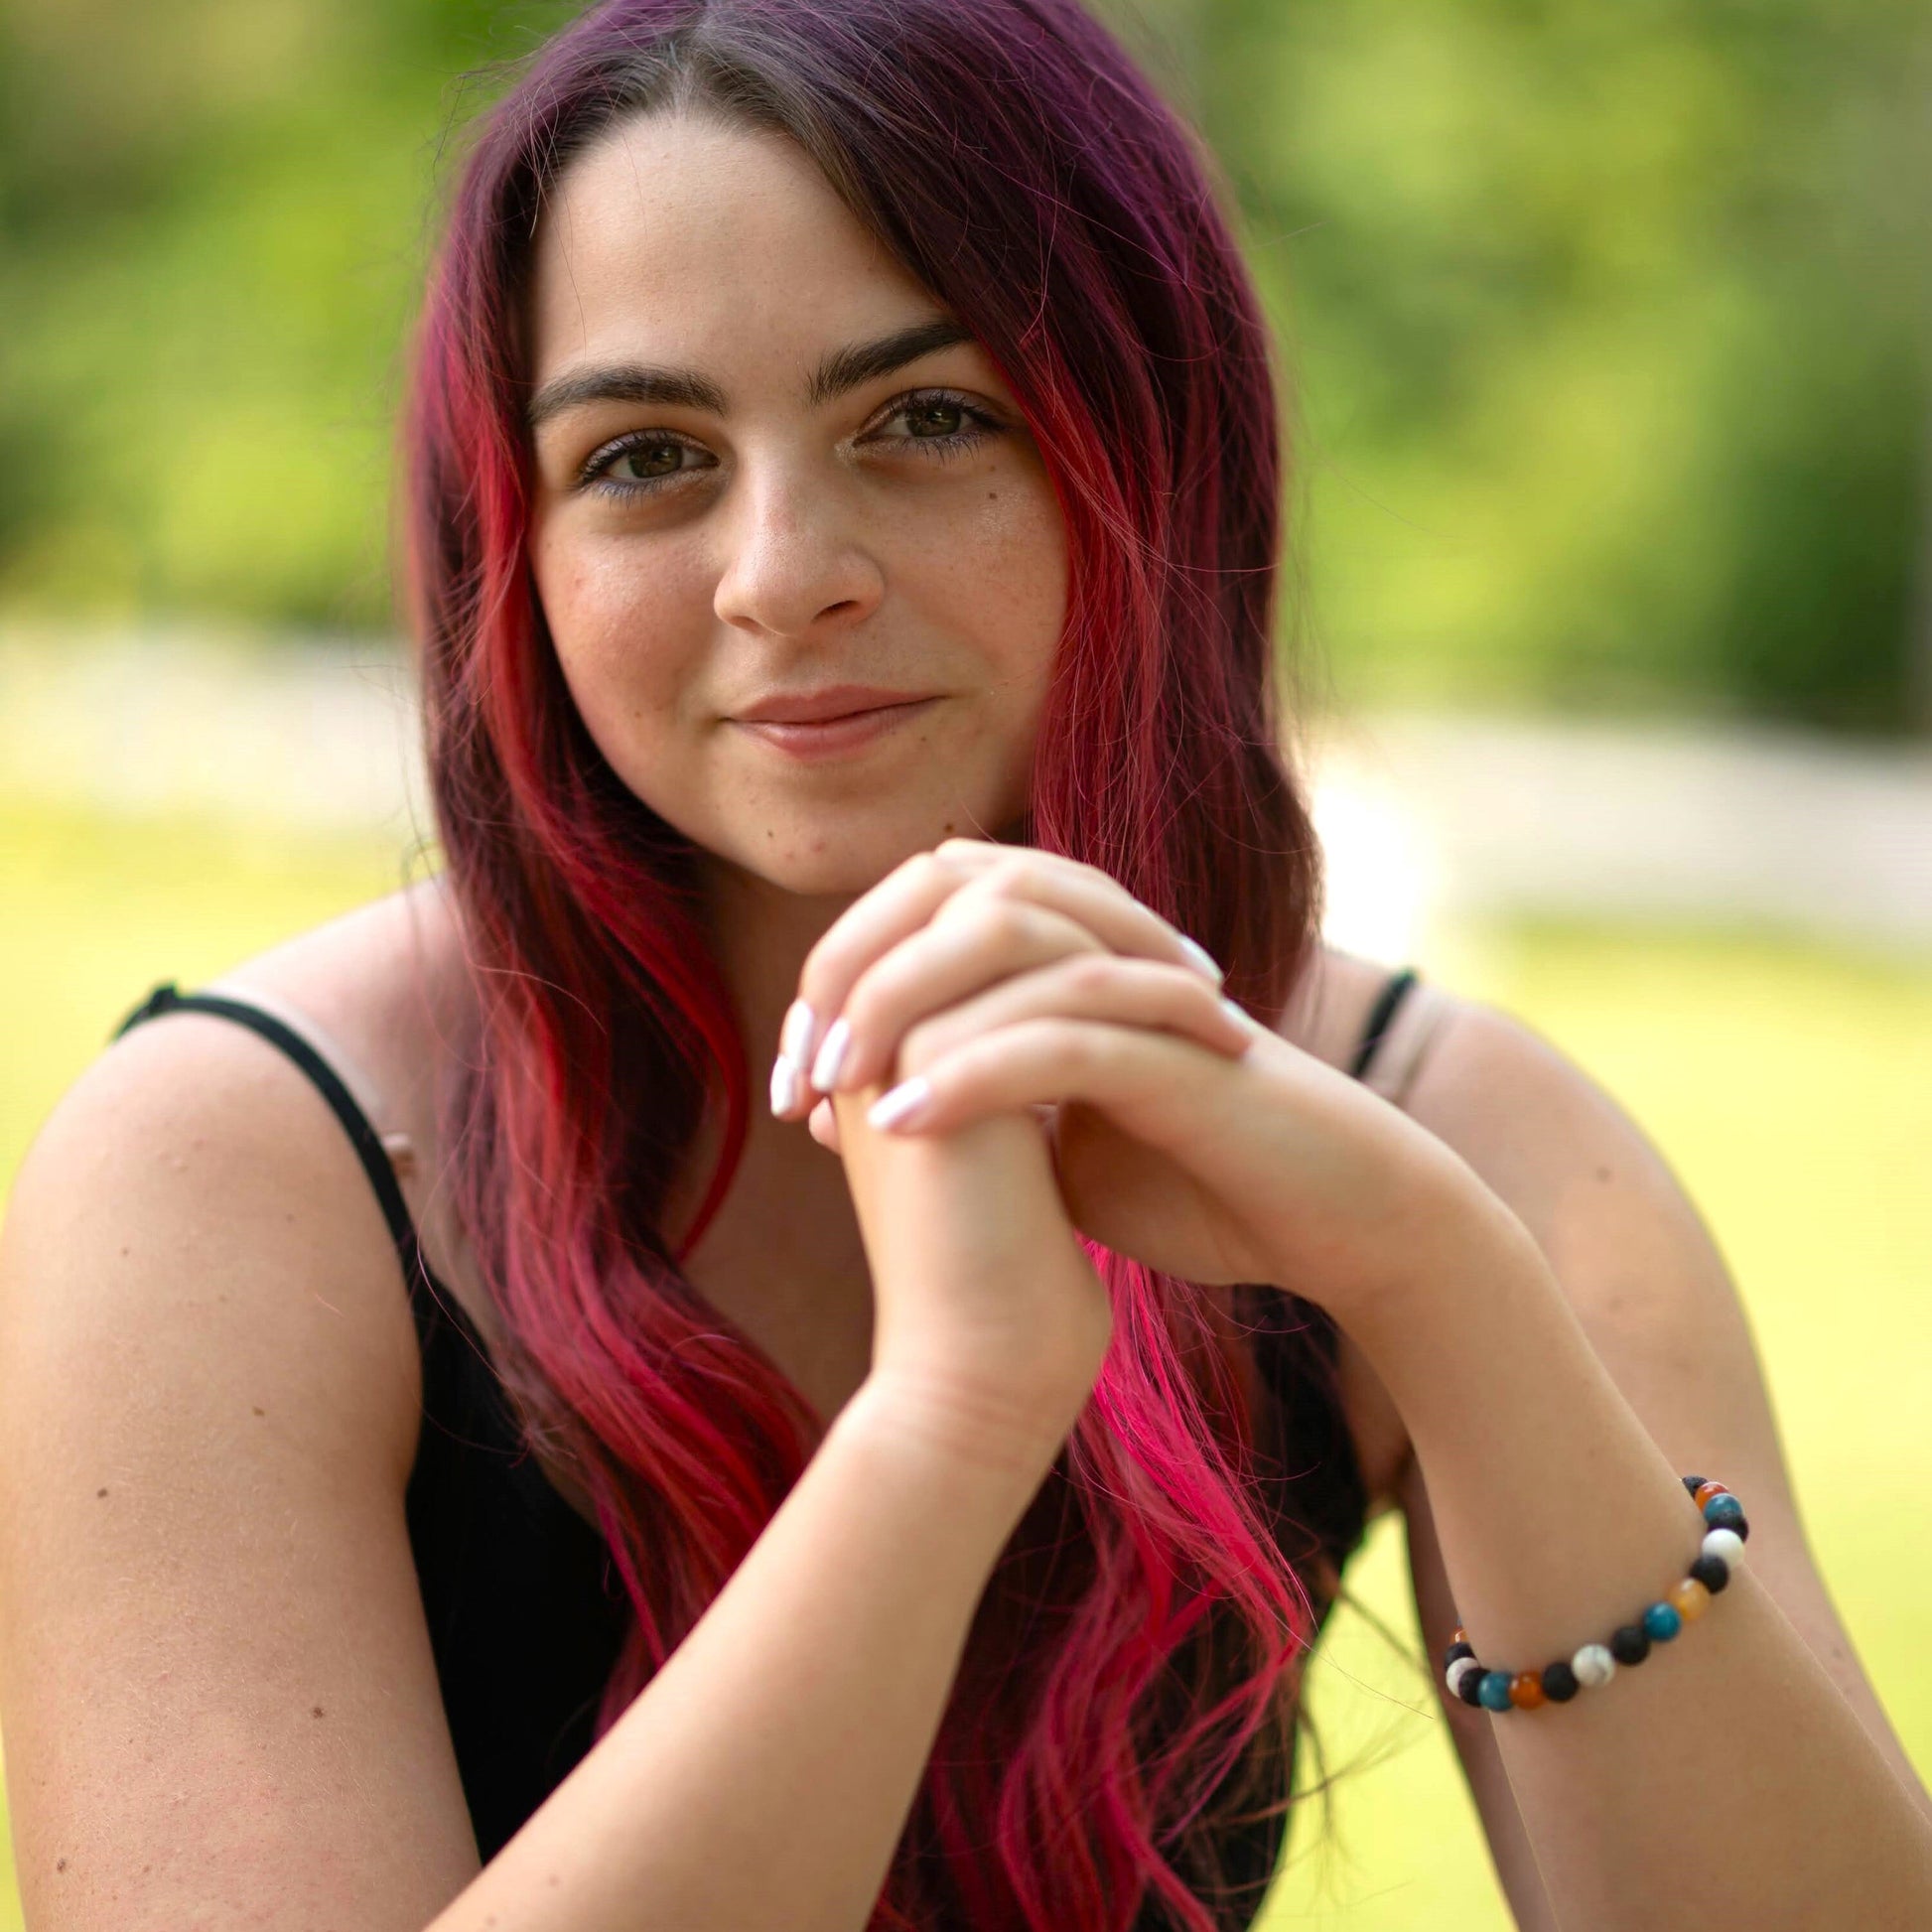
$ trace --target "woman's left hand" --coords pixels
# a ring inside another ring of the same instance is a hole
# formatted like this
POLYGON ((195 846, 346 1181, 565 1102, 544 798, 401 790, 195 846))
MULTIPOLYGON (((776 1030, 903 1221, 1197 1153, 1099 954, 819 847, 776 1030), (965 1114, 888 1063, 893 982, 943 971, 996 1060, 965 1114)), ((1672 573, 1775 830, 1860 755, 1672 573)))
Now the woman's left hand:
POLYGON ((773 1110, 786 1119, 810 1112, 815 1138, 838 1146, 834 1108, 819 1093, 855 1094, 897 1080, 872 1124, 897 1133, 941 1134, 994 1114, 1033 1110, 1049 1139, 1068 1215, 1091 1239, 1162 1271, 1202 1284, 1268 1280, 1294 1289, 1345 1318, 1350 1302, 1398 1268, 1413 1270, 1421 1228, 1480 1182, 1439 1141, 1344 1074, 1295 1047, 1221 997, 1218 971, 1198 948, 1099 870, 1032 849, 955 838, 905 863, 845 910, 807 955, 773 1082, 773 1110))

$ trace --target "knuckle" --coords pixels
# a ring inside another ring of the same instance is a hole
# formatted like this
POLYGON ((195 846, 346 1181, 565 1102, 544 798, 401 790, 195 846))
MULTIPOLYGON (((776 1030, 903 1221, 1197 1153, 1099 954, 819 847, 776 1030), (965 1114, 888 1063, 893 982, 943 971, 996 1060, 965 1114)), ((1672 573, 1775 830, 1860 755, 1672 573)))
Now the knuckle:
POLYGON ((1078 996, 1097 996, 1111 989, 1123 975, 1114 956, 1100 952, 1083 952, 1068 961, 1063 969, 1067 991, 1078 996))

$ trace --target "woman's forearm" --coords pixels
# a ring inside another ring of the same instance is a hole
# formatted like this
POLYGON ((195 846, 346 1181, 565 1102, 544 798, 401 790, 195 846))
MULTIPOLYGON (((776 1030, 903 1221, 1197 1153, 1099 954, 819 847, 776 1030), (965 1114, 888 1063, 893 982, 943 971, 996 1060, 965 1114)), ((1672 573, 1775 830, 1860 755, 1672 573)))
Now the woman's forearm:
POLYGON ((789 1932, 860 1932, 878 1896, 934 1738, 974 1612, 994 1566, 1050 1463, 1030 1449, 1006 1459, 965 1454, 929 1433, 896 1393, 869 1382, 841 1412, 792 1491, 733 1577, 632 1706, 433 1927, 431 1932, 740 1932, 782 1925, 789 1932))
MULTIPOLYGON (((1703 1618, 1651 1662, 1559 1709, 1495 1716, 1497 1742, 1553 1907, 1566 1926, 1932 1924, 1932 1831, 1836 1687, 1745 1561, 1703 1618)), ((1415 1292, 1376 1303, 1349 1325, 1406 1418, 1457 1614, 1485 1664, 1531 1670, 1606 1636, 1683 1576, 1702 1534, 1679 1477, 1603 1367, 1531 1234, 1499 1204, 1491 1226, 1467 1225, 1420 1263, 1415 1292)), ((1434 1666, 1447 1633, 1427 1631, 1434 1666)))

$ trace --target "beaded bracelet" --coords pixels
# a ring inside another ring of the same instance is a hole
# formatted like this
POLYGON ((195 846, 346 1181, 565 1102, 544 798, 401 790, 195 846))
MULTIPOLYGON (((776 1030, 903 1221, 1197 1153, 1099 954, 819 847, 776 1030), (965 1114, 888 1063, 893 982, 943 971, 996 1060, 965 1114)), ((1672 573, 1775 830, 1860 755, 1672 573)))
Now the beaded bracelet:
POLYGON ((1738 1499, 1721 1482, 1687 1474, 1682 1479, 1708 1526, 1699 1555, 1686 1576, 1664 1598, 1645 1607, 1638 1620, 1615 1629, 1607 1644, 1585 1644, 1572 1658, 1551 1663, 1540 1672, 1488 1670, 1478 1662, 1462 1628, 1457 1626, 1445 1657, 1447 1689, 1466 1704, 1497 1714, 1571 1701, 1582 1688, 1598 1688, 1610 1682, 1618 1664, 1635 1665, 1647 1658, 1653 1643, 1673 1640, 1685 1624, 1702 1616, 1712 1596, 1726 1587, 1730 1570, 1740 1564, 1749 1527, 1738 1499))

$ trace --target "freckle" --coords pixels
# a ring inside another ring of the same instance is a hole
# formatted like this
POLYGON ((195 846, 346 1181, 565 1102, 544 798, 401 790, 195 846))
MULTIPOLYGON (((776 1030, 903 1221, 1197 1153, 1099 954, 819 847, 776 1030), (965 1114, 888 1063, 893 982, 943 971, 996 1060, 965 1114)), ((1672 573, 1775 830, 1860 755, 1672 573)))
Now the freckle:
POLYGON ((97 1489, 96 1493, 97 1499, 106 1497, 109 1493, 107 1487, 102 1487, 97 1489))
POLYGON ((560 1880, 559 1875, 554 1872, 548 1875, 547 1883, 554 1887, 560 1885, 560 1880))
POLYGON ((260 1417, 265 1416, 265 1410, 258 1406, 251 1405, 253 1415, 260 1417))
POLYGON ((1597 1171, 1597 1178, 1604 1181, 1611 1179, 1611 1171, 1607 1168, 1602 1168, 1597 1171))
POLYGON ((120 1250, 121 1257, 124 1258, 128 1256, 130 1252, 130 1247, 123 1245, 120 1250))
POLYGON ((57 1862, 56 1867, 57 1871, 64 1871, 67 1867, 68 1862, 64 1857, 57 1862))
POLYGON ((320 1719, 325 1716, 324 1707, 317 1706, 312 1708, 312 1717, 320 1719))

